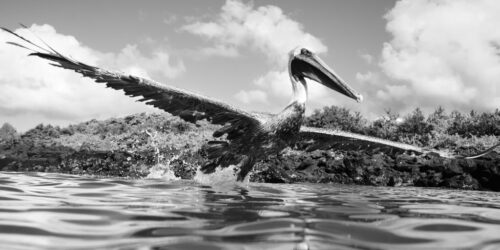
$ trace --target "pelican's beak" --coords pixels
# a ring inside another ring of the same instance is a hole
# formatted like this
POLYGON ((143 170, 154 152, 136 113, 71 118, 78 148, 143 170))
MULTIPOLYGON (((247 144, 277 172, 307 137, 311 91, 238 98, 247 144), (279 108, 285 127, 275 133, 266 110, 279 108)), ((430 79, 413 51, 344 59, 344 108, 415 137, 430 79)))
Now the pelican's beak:
POLYGON ((352 88, 331 69, 317 56, 313 53, 307 50, 303 49, 299 54, 297 54, 292 62, 292 70, 310 79, 318 82, 349 97, 354 99, 358 102, 361 102, 363 99, 362 95, 360 94, 352 88))

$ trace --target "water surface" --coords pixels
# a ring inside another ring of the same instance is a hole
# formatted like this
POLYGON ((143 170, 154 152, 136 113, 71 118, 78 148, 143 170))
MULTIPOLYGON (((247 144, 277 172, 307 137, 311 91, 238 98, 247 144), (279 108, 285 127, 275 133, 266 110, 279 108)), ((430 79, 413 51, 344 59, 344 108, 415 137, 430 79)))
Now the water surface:
POLYGON ((398 188, 317 184, 269 184, 251 183, 246 185, 225 187, 202 185, 192 181, 170 181, 155 179, 132 180, 96 178, 57 174, 0 173, 0 245, 2 249, 245 249, 465 249, 500 249, 500 196, 493 192, 485 192, 414 188, 398 188))

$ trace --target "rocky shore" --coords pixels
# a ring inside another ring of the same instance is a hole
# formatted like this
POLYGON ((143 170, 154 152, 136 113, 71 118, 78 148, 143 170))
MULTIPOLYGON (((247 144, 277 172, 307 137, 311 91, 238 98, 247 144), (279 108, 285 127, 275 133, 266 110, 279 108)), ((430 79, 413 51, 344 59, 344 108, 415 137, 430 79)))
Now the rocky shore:
MULTIPOLYGON (((366 152, 316 151, 308 153, 297 151, 289 150, 282 154, 271 156, 257 164, 250 176, 251 181, 257 182, 280 183, 295 183, 299 182, 355 184, 381 186, 405 186, 438 187, 477 190, 489 190, 500 191, 500 155, 495 152, 479 159, 447 159, 431 154, 419 156, 404 154, 390 156, 381 153, 375 154, 370 154, 366 152)), ((51 172, 75 174, 140 178, 148 175, 151 168, 159 164, 156 154, 153 150, 147 151, 135 152, 74 150, 70 148, 60 148, 42 149, 31 152, 27 155, 20 157, 4 156, 0 161, 0 171, 24 171, 51 172)), ((191 180, 203 158, 200 154, 194 154, 177 150, 171 150, 162 152, 171 157, 160 163, 174 172, 176 176, 191 180)))
MULTIPOLYGON (((0 171, 28 171, 66 173, 70 174, 142 178, 147 176, 153 171, 171 170, 178 177, 191 180, 205 157, 200 145, 210 140, 214 126, 209 124, 190 124, 175 117, 153 114, 139 114, 120 118, 114 118, 103 121, 94 120, 64 128, 40 125, 22 134, 18 134, 13 128, 4 125, 0 130, 0 171)), ((383 186, 411 186, 500 191, 500 154, 496 151, 477 159, 447 159, 434 154, 420 155, 410 155, 406 153, 392 155, 363 151, 318 150, 311 152, 306 152, 295 146, 278 155, 272 155, 257 164, 250 175, 250 180, 256 182, 285 183, 310 182, 315 183, 338 183, 383 186)), ((494 136, 488 136, 477 139, 468 147, 456 147, 464 138, 446 134, 440 145, 456 145, 452 150, 462 155, 471 155, 499 140, 494 136)))
POLYGON ((307 154, 296 152, 269 158, 264 162, 258 165, 252 177, 253 181, 290 183, 298 182, 337 183, 382 186, 405 186, 438 187, 480 190, 491 190, 500 191, 500 155, 495 152, 485 157, 478 159, 447 159, 431 154, 419 156, 404 154, 390 156, 381 153, 377 154, 371 154, 364 152, 346 152, 316 151, 307 154))

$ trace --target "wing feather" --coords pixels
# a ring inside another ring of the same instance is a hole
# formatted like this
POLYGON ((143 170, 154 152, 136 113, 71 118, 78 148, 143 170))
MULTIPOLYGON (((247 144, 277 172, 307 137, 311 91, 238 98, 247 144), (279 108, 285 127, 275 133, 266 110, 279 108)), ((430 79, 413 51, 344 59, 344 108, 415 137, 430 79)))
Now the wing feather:
POLYGON ((306 150, 310 151, 318 149, 325 149, 337 148, 347 150, 370 150, 374 152, 394 153, 411 152, 421 154, 430 152, 429 150, 415 146, 391 141, 369 136, 352 133, 343 131, 309 127, 302 126, 300 132, 300 137, 306 144, 306 150))
POLYGON ((312 151, 317 149, 321 149, 325 150, 335 148, 346 150, 370 150, 373 152, 396 153, 411 152, 419 154, 423 154, 434 153, 446 158, 461 158, 472 159, 480 157, 492 152, 495 148, 500 147, 500 143, 496 144, 485 150, 475 155, 469 156, 455 155, 449 152, 426 148, 419 147, 412 145, 391 141, 369 136, 352 133, 343 131, 309 127, 302 126, 300 130, 300 138, 306 145, 306 151, 312 151))
POLYGON ((197 120, 206 119, 212 123, 224 125, 238 120, 239 124, 244 123, 250 128, 260 125, 258 117, 248 112, 231 106, 221 101, 198 94, 163 84, 144 78, 104 69, 86 64, 70 58, 61 54, 42 41, 48 49, 36 44, 14 32, 5 28, 1 28, 5 31, 15 36, 34 48, 11 42, 9 44, 23 48, 32 51, 31 56, 36 56, 51 61, 51 65, 66 69, 72 70, 85 76, 93 79, 98 83, 104 83, 106 87, 118 90, 123 90, 126 95, 133 97, 142 97, 137 100, 148 104, 180 117, 185 120, 191 122, 196 122, 197 120))

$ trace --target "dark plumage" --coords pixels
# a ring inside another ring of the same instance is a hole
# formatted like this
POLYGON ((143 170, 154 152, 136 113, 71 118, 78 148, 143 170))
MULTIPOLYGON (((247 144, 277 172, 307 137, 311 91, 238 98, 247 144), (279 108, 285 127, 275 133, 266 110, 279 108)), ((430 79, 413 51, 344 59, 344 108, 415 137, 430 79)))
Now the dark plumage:
MULTIPOLYGON (((420 148, 413 146, 361 135, 339 131, 302 127, 307 97, 307 89, 306 78, 315 81, 358 101, 363 98, 350 87, 313 53, 304 48, 296 48, 290 52, 289 63, 289 72, 294 94, 291 103, 278 114, 274 115, 247 112, 218 100, 142 78, 115 71, 111 71, 88 65, 65 56, 58 52, 42 41, 47 48, 36 44, 8 29, 1 28, 5 31, 22 40, 25 44, 10 42, 8 43, 32 51, 31 56, 35 56, 51 61, 51 65, 66 69, 72 70, 116 90, 123 90, 126 95, 133 97, 141 97, 141 101, 177 116, 189 122, 195 122, 202 119, 206 119, 210 122, 222 126, 212 134, 217 140, 208 142, 204 147, 207 154, 207 161, 200 169, 206 173, 211 173, 218 167, 226 167, 230 165, 236 165, 239 169, 237 179, 241 181, 245 178, 256 162, 270 154, 275 154, 299 139, 308 141, 308 150, 337 147, 356 150, 370 148, 384 152, 397 150, 402 151, 412 151, 418 153, 436 152, 443 156, 452 157, 443 152, 420 148)), ((497 145, 489 149, 486 153, 492 150, 497 145)))

